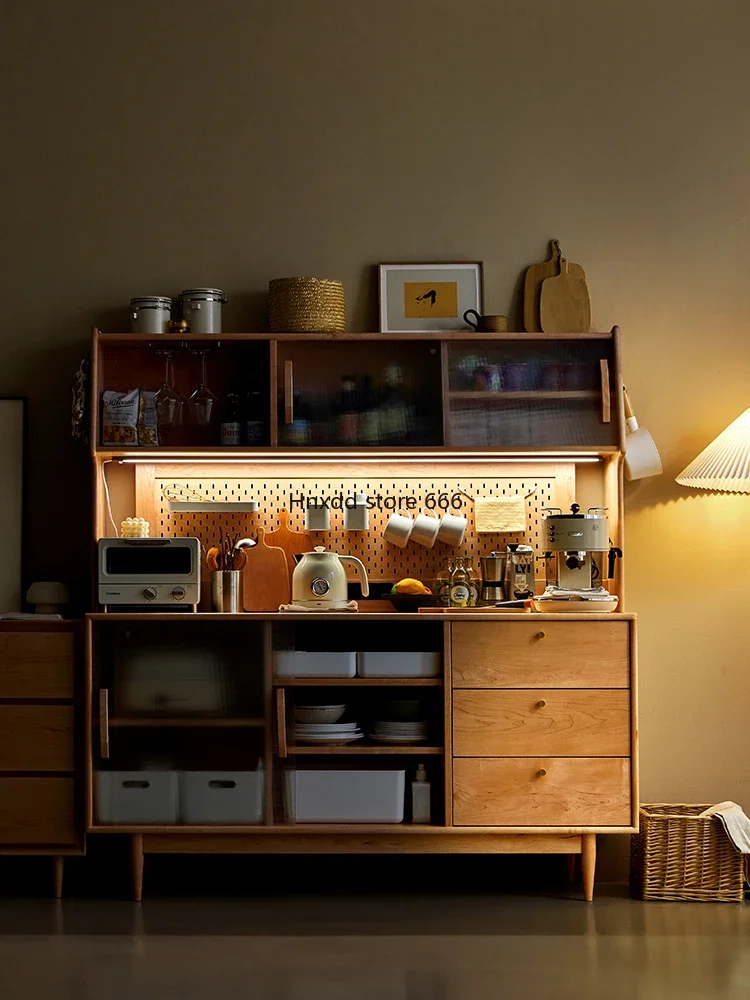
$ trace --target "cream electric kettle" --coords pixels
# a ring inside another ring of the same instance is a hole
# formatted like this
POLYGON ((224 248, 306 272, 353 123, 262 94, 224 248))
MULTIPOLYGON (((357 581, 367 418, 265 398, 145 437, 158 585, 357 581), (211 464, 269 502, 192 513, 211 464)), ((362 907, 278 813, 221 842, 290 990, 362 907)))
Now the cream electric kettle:
POLYGON ((292 575, 292 603, 306 607, 324 609, 346 608, 348 604, 347 576, 342 562, 347 561, 356 565, 359 569, 362 580, 361 585, 363 598, 369 596, 369 585, 365 566, 358 558, 346 555, 339 555, 325 550, 323 546, 316 546, 313 552, 302 553, 292 575))

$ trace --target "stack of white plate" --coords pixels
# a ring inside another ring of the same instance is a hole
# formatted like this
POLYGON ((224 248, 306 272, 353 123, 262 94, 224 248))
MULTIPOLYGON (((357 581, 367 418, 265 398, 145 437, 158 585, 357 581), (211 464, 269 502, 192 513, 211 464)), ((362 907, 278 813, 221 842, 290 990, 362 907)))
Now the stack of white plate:
POLYGON ((346 723, 312 724, 295 723, 294 730, 295 740, 302 743, 317 744, 344 744, 353 742, 362 738, 364 734, 355 721, 346 723))
POLYGON ((409 744, 423 742, 428 739, 428 727, 426 721, 405 721, 395 722, 383 720, 373 722, 373 730, 370 736, 374 741, 389 744, 409 744))

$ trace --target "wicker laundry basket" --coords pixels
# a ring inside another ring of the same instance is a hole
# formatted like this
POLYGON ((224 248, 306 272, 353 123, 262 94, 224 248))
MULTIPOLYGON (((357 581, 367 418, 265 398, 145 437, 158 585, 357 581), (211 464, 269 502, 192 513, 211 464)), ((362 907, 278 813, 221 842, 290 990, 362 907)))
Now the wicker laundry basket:
POLYGON ((269 323, 271 332, 329 332, 346 333, 345 299, 343 286, 340 281, 319 278, 291 277, 274 279, 269 282, 269 323))
POLYGON ((708 805, 647 804, 640 808, 640 832, 631 839, 631 890, 636 897, 646 900, 736 902, 744 900, 744 856, 735 849, 718 817, 699 818, 708 805))

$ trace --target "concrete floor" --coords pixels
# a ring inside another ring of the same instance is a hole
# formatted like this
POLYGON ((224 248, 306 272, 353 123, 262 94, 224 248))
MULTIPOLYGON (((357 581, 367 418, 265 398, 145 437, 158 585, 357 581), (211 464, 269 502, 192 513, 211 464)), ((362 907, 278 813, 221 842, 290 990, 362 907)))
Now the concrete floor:
POLYGON ((742 904, 645 904, 629 900, 622 889, 603 886, 592 906, 566 895, 414 894, 281 895, 258 898, 152 898, 140 905, 101 899, 71 899, 58 903, 40 898, 0 898, 0 996, 5 1000, 115 1000, 155 998, 273 1000, 530 1000, 578 1000, 750 998, 750 911, 742 904))

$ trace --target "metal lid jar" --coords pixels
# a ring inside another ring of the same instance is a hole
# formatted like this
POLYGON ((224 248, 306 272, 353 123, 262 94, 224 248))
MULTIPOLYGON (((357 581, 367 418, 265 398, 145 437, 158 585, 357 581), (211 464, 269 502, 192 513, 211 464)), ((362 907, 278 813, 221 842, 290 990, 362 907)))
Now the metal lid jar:
POLYGON ((221 306, 228 301, 226 294, 222 290, 213 288, 195 288, 181 291, 179 297, 182 313, 182 318, 190 323, 191 333, 208 334, 220 333, 222 328, 221 323, 221 306))
POLYGON ((157 296, 134 297, 130 300, 131 322, 131 333, 162 334, 169 332, 167 328, 171 318, 172 301, 171 297, 157 296))

